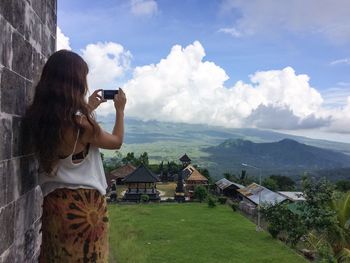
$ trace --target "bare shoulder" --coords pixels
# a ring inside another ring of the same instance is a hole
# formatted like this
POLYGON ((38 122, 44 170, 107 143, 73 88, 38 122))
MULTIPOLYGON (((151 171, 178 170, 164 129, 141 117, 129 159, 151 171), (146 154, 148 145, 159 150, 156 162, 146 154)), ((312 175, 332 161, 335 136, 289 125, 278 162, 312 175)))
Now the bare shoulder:
POLYGON ((82 115, 77 115, 76 118, 76 122, 81 126, 83 130, 81 138, 81 141, 84 143, 88 143, 94 135, 94 129, 93 125, 89 122, 86 116, 82 115))

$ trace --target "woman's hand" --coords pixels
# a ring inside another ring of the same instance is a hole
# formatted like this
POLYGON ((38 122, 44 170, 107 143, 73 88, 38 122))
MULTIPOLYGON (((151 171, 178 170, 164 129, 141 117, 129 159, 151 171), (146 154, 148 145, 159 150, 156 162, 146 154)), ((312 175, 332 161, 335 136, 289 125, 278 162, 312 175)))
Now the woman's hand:
POLYGON ((93 92, 91 96, 89 96, 88 100, 88 104, 91 112, 95 110, 100 104, 107 101, 108 100, 103 99, 103 97, 97 93, 103 90, 102 89, 98 89, 93 92))
POLYGON ((126 98, 125 94, 122 89, 119 89, 118 94, 117 93, 114 97, 114 105, 117 112, 124 112, 124 110, 126 102, 126 98))

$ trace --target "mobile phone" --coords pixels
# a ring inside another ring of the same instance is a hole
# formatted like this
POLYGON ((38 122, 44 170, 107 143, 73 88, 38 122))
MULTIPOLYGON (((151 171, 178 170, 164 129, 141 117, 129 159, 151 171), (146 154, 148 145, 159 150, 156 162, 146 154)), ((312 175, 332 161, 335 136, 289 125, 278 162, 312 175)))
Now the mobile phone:
POLYGON ((118 94, 118 90, 102 90, 102 95, 103 99, 109 100, 113 100, 115 95, 118 94))

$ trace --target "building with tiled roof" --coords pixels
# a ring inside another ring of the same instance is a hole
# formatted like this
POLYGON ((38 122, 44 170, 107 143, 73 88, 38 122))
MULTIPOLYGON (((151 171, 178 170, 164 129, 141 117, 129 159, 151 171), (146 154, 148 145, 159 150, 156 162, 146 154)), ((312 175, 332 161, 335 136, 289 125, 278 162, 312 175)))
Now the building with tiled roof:
POLYGON ((186 191, 189 197, 192 199, 195 188, 200 185, 207 187, 208 185, 208 179, 204 176, 195 168, 191 165, 188 165, 183 171, 183 173, 185 177, 185 184, 186 191))
POLYGON ((106 177, 108 186, 111 186, 113 179, 117 184, 121 184, 123 183, 122 180, 127 176, 133 172, 136 168, 132 165, 130 164, 128 164, 111 171, 106 177))

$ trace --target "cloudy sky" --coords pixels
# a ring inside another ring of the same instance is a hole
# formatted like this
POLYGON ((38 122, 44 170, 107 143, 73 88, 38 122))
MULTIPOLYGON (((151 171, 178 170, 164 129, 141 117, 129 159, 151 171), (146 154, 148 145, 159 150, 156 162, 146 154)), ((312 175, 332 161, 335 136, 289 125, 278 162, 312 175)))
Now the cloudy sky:
MULTIPOLYGON (((59 0, 58 5, 58 49, 71 49, 81 55, 88 63, 90 68, 89 79, 90 89, 123 87, 128 97, 126 116, 147 120, 200 123, 230 127, 255 127, 326 139, 350 142, 350 15, 350 0, 290 0, 286 1, 268 0, 104 0, 97 1, 83 0, 59 0)), ((97 114, 113 113, 113 105, 109 102, 102 105, 97 114)))

